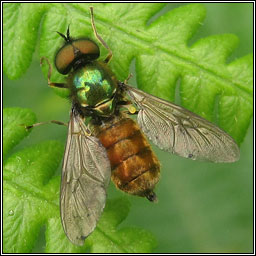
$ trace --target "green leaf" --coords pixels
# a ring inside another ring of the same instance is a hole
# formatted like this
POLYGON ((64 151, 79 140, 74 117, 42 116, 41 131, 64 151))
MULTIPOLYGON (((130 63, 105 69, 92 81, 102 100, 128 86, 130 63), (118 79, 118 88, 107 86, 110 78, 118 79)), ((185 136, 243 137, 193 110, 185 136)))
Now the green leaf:
POLYGON ((4 156, 16 145, 26 136, 28 135, 30 131, 27 131, 25 128, 26 125, 30 125, 34 123, 35 123, 36 119, 35 115, 32 111, 28 109, 16 108, 7 108, 3 110, 3 132, 5 135, 3 138, 3 154, 4 156))
POLYGON ((4 3, 3 7, 4 7, 3 19, 4 21, 4 33, 3 44, 5 49, 3 55, 3 61, 4 71, 10 79, 16 79, 20 77, 27 69, 31 63, 32 57, 34 52, 37 40, 38 31, 40 24, 42 16, 47 6, 48 5, 42 4, 32 4, 28 3, 24 4, 20 3, 4 3))
POLYGON ((59 164, 62 155, 63 147, 59 142, 49 141, 25 149, 12 155, 5 163, 3 175, 4 179, 3 186, 4 191, 3 196, 3 238, 4 252, 9 253, 25 253, 31 251, 36 241, 40 229, 46 220, 53 215, 59 214, 58 207, 58 193, 59 181, 55 179, 53 183, 51 179, 55 172, 59 164))
POLYGON ((146 253, 151 252, 156 246, 156 241, 153 235, 147 231, 141 228, 129 227, 118 229, 118 225, 126 218, 129 212, 129 201, 124 198, 118 198, 116 199, 108 200, 105 209, 95 230, 86 240, 84 247, 74 246, 68 241, 63 232, 59 218, 51 219, 48 221, 46 235, 47 242, 45 252, 48 253, 75 253, 89 252, 92 253, 146 253))
POLYGON ((126 218, 129 212, 129 202, 124 198, 113 200, 107 204, 106 208, 99 222, 95 231, 88 239, 91 249, 92 253, 147 253, 152 252, 152 251, 156 246, 156 242, 154 237, 148 232, 142 229, 131 227, 119 229, 116 229, 119 224, 126 218))
MULTIPOLYGON (((45 238, 46 242, 45 252, 50 253, 82 253, 87 251, 115 252, 151 252, 156 243, 154 237, 148 232, 142 229, 136 228, 127 228, 117 229, 117 227, 126 217, 129 211, 129 202, 124 199, 109 200, 105 210, 95 231, 88 239, 83 247, 75 246, 67 239, 61 225, 59 210, 59 198, 60 176, 55 174, 63 155, 63 145, 56 141, 47 141, 36 145, 28 147, 11 155, 4 164, 3 179, 3 249, 5 253, 28 253, 32 251, 34 247, 41 229, 45 224, 46 228, 45 238), (135 241, 140 237, 140 242, 135 241)), ((4 138, 7 137, 7 141, 13 140, 17 144, 21 137, 19 129, 16 129, 17 122, 25 123, 35 119, 35 116, 30 110, 16 109, 4 109, 4 120, 8 120, 4 123, 4 138), (10 127, 12 130, 10 135, 9 133, 10 127)))
MULTIPOLYGON (((25 72, 29 65, 35 48, 37 36, 40 28, 40 56, 46 56, 53 65, 56 51, 64 41, 55 31, 65 33, 69 23, 72 37, 86 37, 94 38, 90 22, 89 11, 89 6, 94 6, 96 24, 98 32, 111 48, 114 54, 111 66, 118 79, 123 80, 127 77, 132 60, 135 59, 138 86, 147 92, 171 101, 175 101, 175 95, 179 94, 181 105, 211 121, 214 121, 227 132, 240 144, 243 140, 249 125, 252 115, 252 79, 253 75, 252 54, 227 63, 227 59, 238 45, 238 38, 234 35, 229 34, 208 36, 199 40, 190 46, 188 46, 189 41, 205 19, 206 11, 204 6, 200 4, 192 4, 183 6, 167 12, 150 23, 149 20, 166 4, 139 4, 135 3, 111 4, 74 3, 54 4, 49 3, 39 4, 30 4, 4 3, 4 71, 11 78, 18 78, 25 72)), ((54 68, 51 81, 58 82, 63 81, 63 77, 54 68)), ((106 56, 106 50, 101 46, 102 56, 106 56)), ((46 74, 49 68, 44 65, 43 69, 46 74)))

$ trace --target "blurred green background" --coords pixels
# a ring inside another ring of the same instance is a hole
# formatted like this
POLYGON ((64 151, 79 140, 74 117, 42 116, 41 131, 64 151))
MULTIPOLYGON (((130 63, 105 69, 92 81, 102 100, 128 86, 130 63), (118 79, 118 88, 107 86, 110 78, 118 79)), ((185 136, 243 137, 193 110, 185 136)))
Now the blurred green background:
MULTIPOLYGON (((159 200, 158 204, 153 204, 142 198, 128 196, 132 206, 130 213, 122 226, 139 226, 151 231, 157 237, 158 245, 154 252, 171 253, 200 253, 204 252, 213 253, 252 253, 253 247, 253 130, 251 125, 241 146, 241 158, 237 163, 227 164, 216 164, 192 161, 163 152, 153 147, 162 164, 161 179, 156 189, 159 200)), ((47 86, 47 82, 41 71, 38 51, 36 51, 32 64, 26 74, 20 79, 16 81, 11 81, 4 75, 3 80, 3 107, 19 107, 30 108, 36 113, 38 121, 59 120, 67 122, 69 117, 70 102, 59 97, 47 86)), ((199 38, 214 34, 229 33, 235 33, 240 39, 240 44, 229 60, 231 61, 253 51, 253 3, 209 3, 204 4, 207 10, 207 14, 204 24, 191 40, 190 45, 199 38)), ((51 125, 46 125, 35 128, 32 132, 23 142, 13 150, 16 151, 30 145, 46 140, 60 140, 64 145, 67 133, 66 127, 51 125)), ((110 199, 124 194, 116 189, 112 183, 108 191, 110 199)), ((41 247, 44 242, 43 231, 34 252, 43 252, 41 247)), ((160 14, 178 6, 183 4, 168 4, 160 14)))

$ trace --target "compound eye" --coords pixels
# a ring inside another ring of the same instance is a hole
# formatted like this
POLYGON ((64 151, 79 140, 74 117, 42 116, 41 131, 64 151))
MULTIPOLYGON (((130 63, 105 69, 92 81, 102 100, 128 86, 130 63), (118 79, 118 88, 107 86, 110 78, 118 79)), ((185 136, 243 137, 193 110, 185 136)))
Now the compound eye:
POLYGON ((75 48, 79 50, 80 54, 82 54, 87 56, 91 59, 89 60, 93 60, 98 58, 100 54, 100 50, 97 44, 91 40, 87 39, 77 39, 72 42, 72 44, 75 48))
POLYGON ((83 60, 86 64, 86 62, 94 60, 98 58, 100 54, 100 51, 98 45, 92 41, 88 39, 79 39, 66 43, 57 53, 55 59, 55 65, 59 73, 64 74, 64 75, 69 73, 75 62, 79 60, 83 60))
POLYGON ((55 65, 59 73, 63 74, 67 74, 71 69, 72 68, 72 64, 74 61, 75 57, 74 50, 72 44, 65 44, 57 53, 55 59, 55 65))

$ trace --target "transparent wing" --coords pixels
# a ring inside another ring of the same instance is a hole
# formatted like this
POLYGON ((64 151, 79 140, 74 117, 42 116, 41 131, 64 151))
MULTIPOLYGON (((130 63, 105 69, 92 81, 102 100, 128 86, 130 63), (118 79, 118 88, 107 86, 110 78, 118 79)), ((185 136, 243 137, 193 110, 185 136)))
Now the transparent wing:
POLYGON ((109 183, 111 174, 111 169, 107 154, 105 149, 96 137, 87 135, 88 131, 82 119, 72 110, 70 118, 68 135, 63 163, 62 174, 60 203, 62 224, 65 232, 70 241, 77 245, 83 245, 86 237, 94 230, 105 205, 106 197, 106 189, 109 183))
POLYGON ((139 111, 137 119, 139 124, 143 131, 149 138, 155 144, 161 149, 178 155, 184 157, 193 159, 204 160, 215 162, 233 162, 239 160, 239 149, 235 141, 229 135, 212 123, 189 111, 179 106, 136 89, 127 85, 124 85, 128 94, 134 101, 140 110, 139 111))

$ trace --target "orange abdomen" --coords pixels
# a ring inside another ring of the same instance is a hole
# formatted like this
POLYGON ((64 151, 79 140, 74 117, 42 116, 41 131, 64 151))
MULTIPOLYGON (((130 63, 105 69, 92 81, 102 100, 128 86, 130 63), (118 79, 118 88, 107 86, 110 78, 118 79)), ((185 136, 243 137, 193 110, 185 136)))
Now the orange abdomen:
POLYGON ((108 156, 111 164, 112 172, 112 180, 118 188, 128 193, 141 196, 145 196, 151 201, 155 200, 152 196, 154 195, 153 190, 159 179, 160 169, 160 165, 148 142, 138 126, 131 118, 119 118, 121 117, 115 119, 110 123, 101 127, 97 136, 103 145, 107 150, 108 156))

